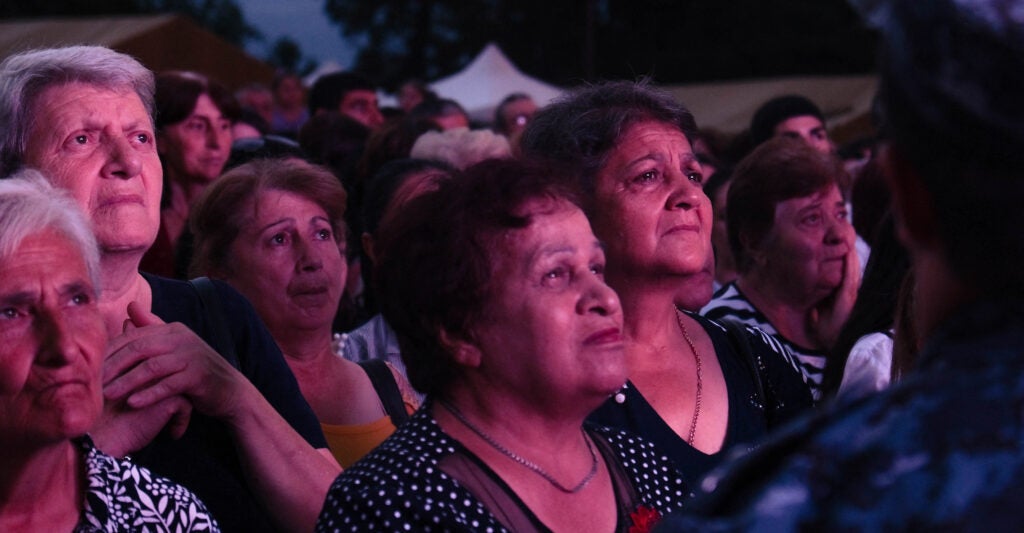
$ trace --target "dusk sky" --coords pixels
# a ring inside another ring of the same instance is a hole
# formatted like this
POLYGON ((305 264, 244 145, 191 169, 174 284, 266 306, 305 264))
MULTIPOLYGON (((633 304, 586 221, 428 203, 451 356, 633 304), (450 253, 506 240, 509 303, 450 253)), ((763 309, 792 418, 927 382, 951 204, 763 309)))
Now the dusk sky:
POLYGON ((299 45, 306 56, 320 62, 333 60, 346 68, 350 67, 356 53, 351 45, 342 40, 339 27, 331 23, 323 11, 324 0, 236 0, 248 22, 262 32, 267 40, 263 43, 251 42, 246 49, 253 55, 260 58, 266 57, 269 47, 278 37, 288 36, 299 45))

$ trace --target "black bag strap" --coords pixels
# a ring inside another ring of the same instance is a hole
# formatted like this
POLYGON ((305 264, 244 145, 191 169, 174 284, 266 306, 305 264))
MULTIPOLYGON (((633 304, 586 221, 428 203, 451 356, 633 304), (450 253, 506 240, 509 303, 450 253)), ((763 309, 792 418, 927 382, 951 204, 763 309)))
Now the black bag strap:
POLYGON ((726 329, 729 340, 734 349, 741 357, 753 375, 753 380, 758 401, 764 406, 765 413, 770 421, 772 417, 771 406, 768 401, 766 394, 762 376, 755 356, 752 350, 749 339, 750 334, 744 325, 732 320, 724 319, 720 321, 726 329))
POLYGON ((370 359, 357 362, 367 374, 385 409, 395 427, 398 427, 410 417, 406 410, 404 401, 394 376, 387 364, 382 359, 370 359))
POLYGON ((198 277, 188 282, 197 293, 205 312, 210 332, 209 345, 237 369, 241 368, 235 344, 227 325, 224 311, 220 298, 212 281, 207 277, 198 277))

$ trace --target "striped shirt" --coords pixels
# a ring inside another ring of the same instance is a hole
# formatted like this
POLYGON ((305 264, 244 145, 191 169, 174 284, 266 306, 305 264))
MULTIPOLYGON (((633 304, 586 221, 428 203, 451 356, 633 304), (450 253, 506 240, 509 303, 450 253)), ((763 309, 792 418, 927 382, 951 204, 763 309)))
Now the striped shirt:
POLYGON ((719 289, 709 303, 701 310, 701 314, 713 320, 729 319, 759 328, 776 338, 787 351, 782 355, 802 376, 810 389, 816 402, 822 398, 821 385, 826 358, 824 351, 807 349, 792 342, 781 335, 761 312, 743 295, 733 281, 719 289))

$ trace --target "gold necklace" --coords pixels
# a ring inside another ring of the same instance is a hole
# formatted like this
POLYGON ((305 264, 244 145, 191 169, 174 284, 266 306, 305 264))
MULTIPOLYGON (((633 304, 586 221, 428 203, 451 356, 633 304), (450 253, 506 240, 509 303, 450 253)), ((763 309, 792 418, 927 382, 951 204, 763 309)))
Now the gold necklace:
POLYGON ((694 411, 687 441, 689 445, 693 445, 697 425, 701 409, 702 399, 702 359, 687 331, 683 321, 683 313, 676 309, 677 321, 684 338, 691 349, 695 358, 697 383, 696 384, 696 398, 694 411))

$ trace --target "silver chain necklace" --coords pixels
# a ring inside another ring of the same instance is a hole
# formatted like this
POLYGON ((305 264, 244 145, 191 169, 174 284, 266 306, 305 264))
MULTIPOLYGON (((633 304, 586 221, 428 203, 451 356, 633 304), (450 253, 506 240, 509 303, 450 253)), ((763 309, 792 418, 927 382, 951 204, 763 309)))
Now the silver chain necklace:
POLYGON ((696 348, 687 331, 683 322, 682 314, 677 308, 677 321, 685 340, 691 349, 695 358, 696 372, 696 398, 694 411, 687 441, 689 445, 693 445, 697 425, 700 413, 702 401, 702 364, 701 357, 696 348))
POLYGON ((564 486, 536 464, 509 450, 469 421, 460 410, 446 401, 439 399, 439 403, 463 424, 491 446, 517 463, 529 469, 543 478, 560 491, 569 494, 577 493, 587 486, 597 473, 598 469, 598 460, 593 445, 581 426, 581 431, 590 453, 592 462, 590 470, 584 478, 575 486, 571 488, 564 486))

